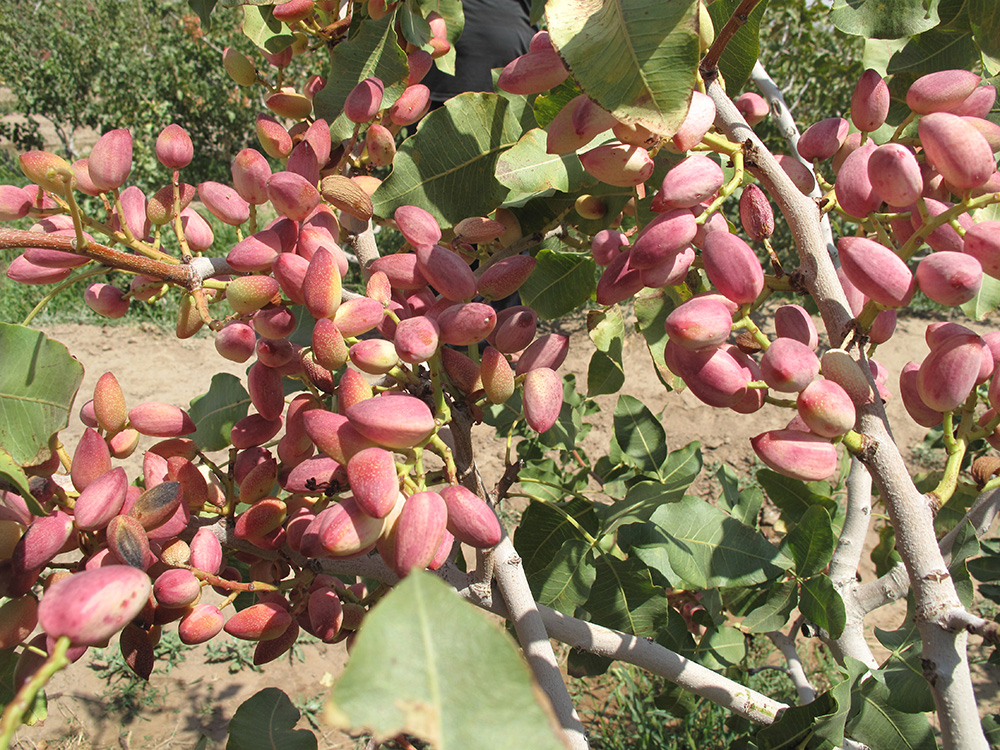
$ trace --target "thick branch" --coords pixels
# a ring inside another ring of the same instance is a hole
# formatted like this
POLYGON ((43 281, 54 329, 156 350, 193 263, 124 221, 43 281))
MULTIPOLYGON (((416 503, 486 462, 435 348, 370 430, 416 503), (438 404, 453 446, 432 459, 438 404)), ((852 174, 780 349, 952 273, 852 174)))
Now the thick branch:
MULTIPOLYGON (((758 724, 771 724, 787 705, 755 691, 710 670, 652 641, 623 633, 568 616, 541 605, 535 606, 547 635, 573 648, 594 653, 638 666, 758 724)), ((391 585, 398 583, 398 576, 376 555, 343 560, 327 559, 308 560, 286 549, 284 553, 297 565, 336 575, 356 575, 391 585)), ((461 596, 477 606, 510 620, 511 613, 501 596, 485 596, 476 582, 476 574, 463 572, 450 562, 436 572, 444 580, 456 589, 461 596)), ((253 552, 268 559, 276 559, 280 553, 268 553, 235 538, 233 521, 221 519, 208 526, 224 546, 253 552)))
POLYGON ((379 251, 375 240, 372 222, 368 221, 361 232, 348 234, 348 241, 359 262, 363 277, 366 281, 370 274, 370 266, 379 256, 379 251))
MULTIPOLYGON (((854 593, 866 614, 904 596, 909 588, 910 582, 903 563, 898 563, 892 569, 875 581, 859 585, 854 593)), ((1000 490, 993 490, 980 495, 960 522, 940 540, 939 547, 945 559, 950 562, 952 548, 957 535, 967 522, 973 524, 977 537, 985 535, 992 525, 1000 509, 1000 490)))
POLYGON ((996 645, 1000 640, 1000 626, 996 623, 970 613, 964 609, 956 609, 945 614, 944 619, 946 626, 949 630, 956 630, 963 629, 971 633, 980 635, 987 644, 996 645))
MULTIPOLYGON (((861 458, 869 470, 887 508, 897 536, 897 546, 914 586, 917 606, 915 619, 923 640, 923 664, 940 715, 944 747, 977 749, 987 747, 979 720, 965 651, 967 633, 949 633, 943 626, 944 613, 962 608, 936 540, 929 505, 913 484, 898 449, 890 435, 883 405, 877 401, 860 409, 858 428, 870 441, 871 448, 861 458)), ((717 106, 716 124, 735 142, 743 143, 746 165, 778 204, 795 238, 804 284, 817 303, 833 347, 839 346, 850 329, 851 315, 819 228, 818 207, 795 189, 783 171, 741 116, 716 79, 706 79, 709 94, 717 106)))
MULTIPOLYGON (((798 153, 797 144, 800 137, 800 133, 780 90, 758 59, 752 70, 751 78, 768 103, 770 112, 787 144, 790 154, 802 164, 815 176, 815 170, 812 164, 802 159, 798 153)), ((836 249, 828 214, 823 214, 821 220, 821 230, 831 257, 836 258, 836 249)), ((817 180, 808 196, 818 198, 823 196, 817 180)))
MULTIPOLYGON (((540 686, 549 698, 571 748, 585 750, 589 747, 584 728, 566 688, 545 626, 527 582, 523 567, 510 539, 506 533, 494 550, 493 557, 495 563, 494 576, 525 656, 540 686)), ((454 456, 458 475, 465 486, 482 497, 487 496, 475 467, 471 438, 471 421, 463 409, 456 406, 452 412, 451 431, 455 445, 454 456)))
POLYGON ((772 724, 786 705, 720 675, 661 646, 653 641, 622 633, 574 618, 543 606, 538 607, 551 636, 571 646, 604 656, 632 663, 669 680, 680 687, 730 710, 756 723, 772 724))
POLYGON ((845 519, 841 535, 829 566, 828 574, 835 585, 854 580, 858 569, 871 516, 871 493, 872 479, 865 467, 857 458, 852 457, 851 469, 847 481, 847 499, 845 519))
POLYGON ((913 583, 916 605, 915 620, 923 640, 922 663, 941 719, 943 744, 947 749, 979 750, 987 747, 980 723, 966 654, 967 634, 964 630, 957 633, 949 632, 945 619, 947 613, 963 609, 934 533, 932 512, 926 498, 915 488, 897 447, 888 434, 882 407, 878 404, 862 410, 859 424, 863 432, 874 440, 873 448, 863 458, 879 489, 896 533, 897 547, 913 583))
POLYGON ((847 503, 844 525, 829 567, 829 575, 837 592, 845 603, 845 627, 837 639, 826 639, 841 664, 848 656, 864 663, 871 669, 877 669, 878 663, 865 637, 864 619, 868 611, 860 603, 856 594, 858 586, 856 577, 870 520, 872 479, 866 467, 856 457, 852 457, 851 469, 847 481, 847 503))
POLYGON ((743 118, 716 79, 706 80, 707 92, 716 106, 716 124, 732 142, 743 143, 746 168, 759 180, 766 191, 777 203, 792 233, 801 262, 799 270, 806 288, 816 301, 831 342, 831 346, 839 346, 849 330, 852 319, 849 306, 827 250, 826 241, 820 228, 820 212, 814 201, 800 193, 794 184, 743 118))

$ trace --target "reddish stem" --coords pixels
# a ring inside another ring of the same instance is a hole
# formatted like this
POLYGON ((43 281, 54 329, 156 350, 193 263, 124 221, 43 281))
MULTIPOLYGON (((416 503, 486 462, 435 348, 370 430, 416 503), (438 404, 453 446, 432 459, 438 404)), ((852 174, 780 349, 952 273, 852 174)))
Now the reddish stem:
POLYGON ((167 282, 189 287, 193 279, 191 269, 183 265, 174 265, 148 258, 123 252, 92 241, 86 243, 85 247, 77 247, 76 237, 9 229, 0 229, 0 249, 35 247, 58 250, 88 257, 112 268, 155 277, 167 282))

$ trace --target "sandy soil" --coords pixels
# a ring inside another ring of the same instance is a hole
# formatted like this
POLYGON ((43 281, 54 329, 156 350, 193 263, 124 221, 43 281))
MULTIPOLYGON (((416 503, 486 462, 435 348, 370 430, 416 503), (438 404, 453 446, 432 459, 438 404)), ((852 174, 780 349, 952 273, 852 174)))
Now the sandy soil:
MULTIPOLYGON (((228 673, 226 664, 205 665, 206 647, 186 651, 185 659, 168 671, 156 667, 141 714, 133 719, 107 708, 107 694, 122 691, 107 683, 107 673, 96 669, 104 662, 90 658, 54 678, 49 689, 50 716, 43 726, 20 731, 20 748, 120 747, 145 748, 191 748, 203 732, 218 746, 224 741, 227 722, 241 702, 265 686, 280 686, 300 705, 325 693, 331 675, 337 675, 346 658, 344 648, 313 643, 302 647, 303 662, 283 659, 258 672, 228 673)), ((202 337, 182 341, 155 329, 61 325, 46 329, 47 334, 66 344, 86 369, 77 407, 88 398, 98 377, 109 369, 117 375, 130 406, 144 400, 163 401, 186 407, 191 398, 207 391, 213 374, 223 371, 242 376, 246 368, 217 356, 210 338, 202 337)), ((626 392, 639 398, 656 413, 662 412, 669 448, 676 449, 695 439, 701 440, 707 467, 726 461, 741 473, 756 469, 748 438, 764 430, 784 426, 788 413, 769 408, 751 418, 708 408, 688 393, 667 393, 656 379, 642 337, 630 335, 623 354, 628 383, 626 392)), ((921 359, 926 349, 921 339, 925 321, 903 321, 895 337, 879 351, 878 358, 895 374, 909 359, 921 359)), ((592 458, 607 448, 615 396, 599 397, 601 411, 582 446, 592 458)), ((483 426, 476 434, 484 479, 490 486, 502 475, 502 449, 483 426)), ((580 388, 585 388, 587 367, 592 347, 583 329, 572 333, 571 353, 562 373, 575 373, 580 388)), ((898 399, 891 400, 887 407, 901 446, 917 445, 924 431, 907 418, 898 399)), ((997 703, 997 674, 980 671, 979 679, 984 705, 997 703)), ((903 610, 898 606, 873 614, 871 624, 893 630, 902 619, 903 610)), ((321 730, 320 747, 354 748, 354 740, 339 733, 321 730)), ((692 491, 711 499, 718 491, 703 471, 692 491)), ((75 418, 64 434, 65 444, 74 446, 83 426, 75 418)), ((134 458, 123 463, 131 474, 140 471, 142 443, 134 458)), ((861 576, 869 580, 875 573, 865 554, 861 576)), ((868 542, 878 541, 874 532, 868 542)))

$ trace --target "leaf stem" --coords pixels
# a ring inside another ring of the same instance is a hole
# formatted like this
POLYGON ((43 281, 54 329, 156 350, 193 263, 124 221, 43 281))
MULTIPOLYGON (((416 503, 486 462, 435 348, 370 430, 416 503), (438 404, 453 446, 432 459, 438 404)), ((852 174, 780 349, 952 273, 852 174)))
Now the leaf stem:
POLYGON ((11 702, 6 706, 0 718, 0 748, 8 748, 15 732, 21 724, 25 715, 30 709, 38 694, 45 686, 53 675, 70 664, 70 660, 65 656, 70 644, 70 639, 64 635, 57 640, 47 659, 33 676, 21 686, 11 702))

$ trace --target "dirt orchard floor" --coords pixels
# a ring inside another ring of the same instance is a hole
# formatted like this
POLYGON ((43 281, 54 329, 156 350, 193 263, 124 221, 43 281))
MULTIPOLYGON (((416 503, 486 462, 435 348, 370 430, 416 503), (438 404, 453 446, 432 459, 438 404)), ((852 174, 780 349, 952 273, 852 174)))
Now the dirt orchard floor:
MULTIPOLYGON (((20 748, 124 747, 141 748, 192 748, 202 731, 210 737, 209 747, 223 746, 228 720, 243 701, 267 685, 281 687, 299 706, 311 701, 314 708, 346 661, 344 645, 329 646, 313 642, 302 647, 303 662, 282 659, 265 667, 263 673, 244 671, 229 675, 226 664, 205 664, 209 649, 203 646, 187 651, 185 659, 168 671, 155 667, 146 700, 150 705, 132 720, 108 710, 103 696, 123 691, 106 682, 106 673, 95 670, 104 662, 90 657, 55 677, 49 688, 49 719, 42 726, 19 731, 20 748)), ((243 377, 247 366, 230 362, 216 354, 211 338, 201 336, 183 341, 153 327, 55 325, 44 331, 65 344, 86 368, 76 407, 88 399, 99 376, 112 370, 123 387, 129 407, 149 399, 187 407, 191 398, 207 391, 213 375, 222 371, 243 377)), ((751 417, 707 407, 688 392, 668 393, 657 380, 643 338, 632 333, 623 347, 627 394, 637 397, 655 413, 661 413, 669 447, 674 450, 698 438, 707 470, 726 462, 743 475, 758 469, 747 439, 764 430, 784 427, 790 412, 770 407, 751 417)), ((922 337, 926 320, 903 320, 892 340, 878 350, 877 358, 891 371, 890 388, 901 367, 910 359, 921 360, 926 350, 922 337)), ((484 425, 476 430, 478 464, 488 487, 493 485, 503 473, 503 446, 484 425)), ((590 419, 596 425, 581 445, 594 460, 607 449, 616 395, 597 398, 601 411, 590 419)), ((578 387, 585 390, 587 368, 593 348, 582 325, 571 331, 570 355, 560 372, 576 375, 578 387)), ((886 406, 903 454, 921 441, 925 432, 907 417, 897 397, 886 406)), ((977 667, 982 713, 997 709, 998 672, 977 667)), ((869 625, 892 630, 901 622, 905 609, 899 604, 873 613, 869 625)), ((320 731, 320 748, 353 748, 356 740, 323 727, 320 731)), ((711 499, 719 493, 706 469, 690 491, 711 499)), ((154 440, 145 438, 133 457, 121 463, 132 477, 141 472, 141 453, 154 440)), ((75 415, 63 435, 65 445, 74 447, 83 429, 75 415)), ((861 574, 865 581, 874 578, 874 567, 865 554, 861 574)), ((871 547, 878 541, 874 527, 868 541, 871 547)), ((298 726, 310 726, 304 717, 298 726)))

